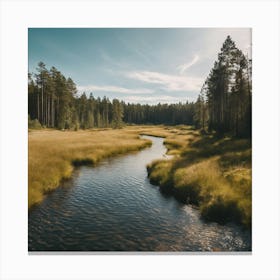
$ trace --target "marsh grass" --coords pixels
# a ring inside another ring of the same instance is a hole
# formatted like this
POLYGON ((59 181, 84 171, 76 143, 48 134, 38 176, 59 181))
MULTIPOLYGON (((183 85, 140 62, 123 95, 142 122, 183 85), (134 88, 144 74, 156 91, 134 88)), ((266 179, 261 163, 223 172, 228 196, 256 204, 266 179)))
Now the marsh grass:
POLYGON ((30 207, 35 204, 41 202, 46 194, 58 187, 62 180, 70 178, 75 166, 86 165, 94 165, 104 158, 139 150, 152 145, 149 140, 139 139, 139 133, 142 131, 141 128, 127 128, 116 130, 111 129, 103 130, 71 131, 45 130, 37 131, 33 130, 29 132, 28 177, 28 206, 30 207))
POLYGON ((235 139, 228 137, 221 138, 213 135, 202 134, 189 128, 176 127, 176 132, 168 133, 164 142, 168 149, 168 153, 175 155, 171 160, 158 160, 153 162, 147 166, 149 176, 151 183, 160 185, 163 190, 173 193, 176 198, 185 203, 190 203, 199 207, 202 216, 205 220, 216 221, 222 224, 229 222, 235 222, 243 225, 249 229, 251 225, 252 193, 251 154, 251 141, 246 139, 235 139))
POLYGON ((47 193, 58 187, 62 180, 70 178, 75 167, 82 165, 94 165, 104 158, 139 150, 151 145, 150 141, 139 138, 142 134, 166 138, 164 142, 170 155, 174 155, 171 159, 154 161, 147 166, 148 174, 151 183, 160 186, 161 191, 173 194, 177 199, 185 203, 190 203, 198 207, 204 219, 221 223, 234 222, 242 224, 247 228, 251 228, 252 190, 251 151, 251 141, 244 139, 233 139, 229 137, 220 138, 213 135, 202 134, 188 126, 175 126, 171 127, 159 126, 129 126, 120 130, 100 129, 81 131, 33 130, 29 131, 29 174, 28 178, 29 184, 29 207, 41 201, 47 193))

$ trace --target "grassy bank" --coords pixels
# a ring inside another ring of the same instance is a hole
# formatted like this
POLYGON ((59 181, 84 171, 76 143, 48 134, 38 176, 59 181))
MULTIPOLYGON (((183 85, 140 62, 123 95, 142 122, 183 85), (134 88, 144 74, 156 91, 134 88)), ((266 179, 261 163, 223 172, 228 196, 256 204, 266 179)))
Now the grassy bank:
POLYGON ((160 186, 162 191, 169 192, 173 194, 179 200, 186 203, 190 203, 198 207, 204 219, 221 223, 234 222, 242 224, 249 229, 251 225, 251 186, 252 182, 251 169, 251 141, 245 139, 217 138, 212 135, 202 135, 198 132, 186 127, 176 127, 167 129, 165 143, 170 153, 175 156, 170 160, 158 160, 153 162, 147 166, 149 177, 152 183, 160 186))
MULTIPOLYGON (((28 203, 29 207, 42 201, 45 194, 58 187, 61 181, 70 177, 75 166, 87 164, 93 165, 104 158, 139 150, 151 145, 150 141, 139 138, 139 134, 144 131, 142 127, 129 127, 124 129, 116 130, 109 129, 103 130, 71 131, 45 130, 35 130, 29 131, 28 166, 28 203)), ((145 127, 145 131, 153 130, 153 127, 145 127)), ((160 130, 160 127, 153 131, 160 130)))
POLYGON ((29 174, 28 178, 29 192, 29 207, 43 200, 45 194, 58 187, 61 181, 70 177, 75 166, 87 164, 93 165, 104 158, 139 150, 152 144, 147 140, 139 139, 140 134, 165 137, 164 143, 168 149, 168 154, 173 155, 173 159, 153 161, 147 168, 150 180, 153 184, 159 185, 162 191, 171 193, 179 200, 185 203, 190 203, 198 207, 204 219, 224 223, 232 221, 242 224, 249 228, 251 224, 251 144, 249 140, 243 139, 217 138, 212 135, 203 135, 189 127, 183 126, 168 127, 160 126, 129 126, 123 129, 117 130, 112 129, 77 131, 39 130, 30 130, 29 135, 29 174))

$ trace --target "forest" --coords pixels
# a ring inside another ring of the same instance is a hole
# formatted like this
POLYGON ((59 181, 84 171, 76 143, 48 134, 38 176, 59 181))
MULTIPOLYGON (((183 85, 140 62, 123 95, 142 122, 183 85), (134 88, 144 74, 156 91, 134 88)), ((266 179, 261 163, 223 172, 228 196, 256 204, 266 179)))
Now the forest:
POLYGON ((195 107, 194 103, 189 103, 146 105, 126 103, 117 99, 110 100, 105 96, 102 98, 98 97, 94 97, 92 92, 87 96, 85 92, 78 96, 76 86, 71 78, 65 78, 62 73, 53 67, 48 71, 43 62, 40 62, 37 69, 38 73, 34 75, 29 74, 28 97, 30 123, 34 125, 62 129, 87 129, 95 127, 99 128, 110 127, 117 128, 122 127, 124 123, 131 124, 167 124, 171 125, 182 124, 193 124, 194 109, 195 107))
POLYGON ((93 93, 78 95, 76 85, 71 78, 67 78, 53 66, 48 70, 43 62, 38 62, 37 73, 28 73, 28 104, 29 128, 36 128, 44 127, 62 129, 83 129, 108 127, 119 128, 126 124, 158 124, 175 125, 180 124, 193 125, 202 131, 215 132, 222 135, 229 134, 233 136, 250 138, 252 127, 251 123, 252 89, 252 61, 245 56, 236 46, 235 42, 228 36, 223 44, 220 53, 202 87, 196 102, 182 102, 175 104, 161 104, 153 105, 131 104, 119 99, 109 100, 105 95, 103 98, 95 97, 93 93))

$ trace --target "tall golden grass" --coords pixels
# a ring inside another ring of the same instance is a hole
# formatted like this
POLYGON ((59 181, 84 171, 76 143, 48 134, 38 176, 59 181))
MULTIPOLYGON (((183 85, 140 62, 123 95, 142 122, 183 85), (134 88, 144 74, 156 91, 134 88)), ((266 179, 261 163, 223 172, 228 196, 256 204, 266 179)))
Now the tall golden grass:
MULTIPOLYGON (((108 157, 133 151, 139 150, 152 144, 149 140, 140 139, 139 134, 144 130, 140 127, 129 127, 123 129, 115 130, 111 129, 79 131, 37 130, 29 131, 28 166, 28 203, 29 207, 42 201, 45 194, 58 187, 61 181, 70 177, 75 165, 90 164, 95 164, 102 159, 108 157)), ((153 127, 144 128, 148 131, 153 127)))
POLYGON ((163 190, 170 191, 181 201, 197 205, 205 219, 224 223, 233 221, 251 227, 252 190, 251 159, 251 141, 245 139, 217 138, 213 135, 201 135, 198 131, 186 126, 175 126, 171 127, 159 126, 129 126, 120 130, 106 129, 100 129, 81 131, 33 130, 29 132, 29 199, 28 203, 29 207, 41 201, 47 193, 58 187, 61 181, 70 177, 75 166, 85 164, 95 164, 104 158, 139 150, 152 144, 147 140, 142 139, 138 136, 142 134, 161 137, 165 137, 164 143, 168 150, 168 154, 173 155, 172 159, 155 161, 147 166, 149 177, 151 182, 160 186, 163 190))
POLYGON ((251 144, 250 140, 242 139, 233 139, 229 137, 217 138, 212 135, 202 135, 190 128, 175 127, 165 140, 169 153, 174 155, 173 159, 165 160, 158 160, 153 162, 147 166, 149 177, 152 183, 160 185, 162 189, 172 192, 181 201, 194 204, 198 206, 203 217, 208 220, 216 221, 221 223, 234 222, 240 223, 249 228, 251 224, 252 192, 251 157, 251 144))

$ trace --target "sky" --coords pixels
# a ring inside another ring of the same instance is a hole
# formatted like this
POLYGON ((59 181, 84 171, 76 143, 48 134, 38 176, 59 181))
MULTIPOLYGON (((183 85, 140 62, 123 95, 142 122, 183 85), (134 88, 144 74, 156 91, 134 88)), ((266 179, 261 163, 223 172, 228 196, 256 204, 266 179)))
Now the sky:
POLYGON ((35 74, 38 62, 43 61, 49 70, 54 65, 66 78, 70 76, 76 84, 79 94, 92 92, 95 98, 106 96, 111 99, 117 98, 130 103, 152 104, 163 103, 174 103, 190 101, 195 101, 205 80, 214 64, 223 43, 229 34, 236 43, 237 47, 250 56, 251 50, 251 29, 247 28, 28 28, 28 71, 35 74))

